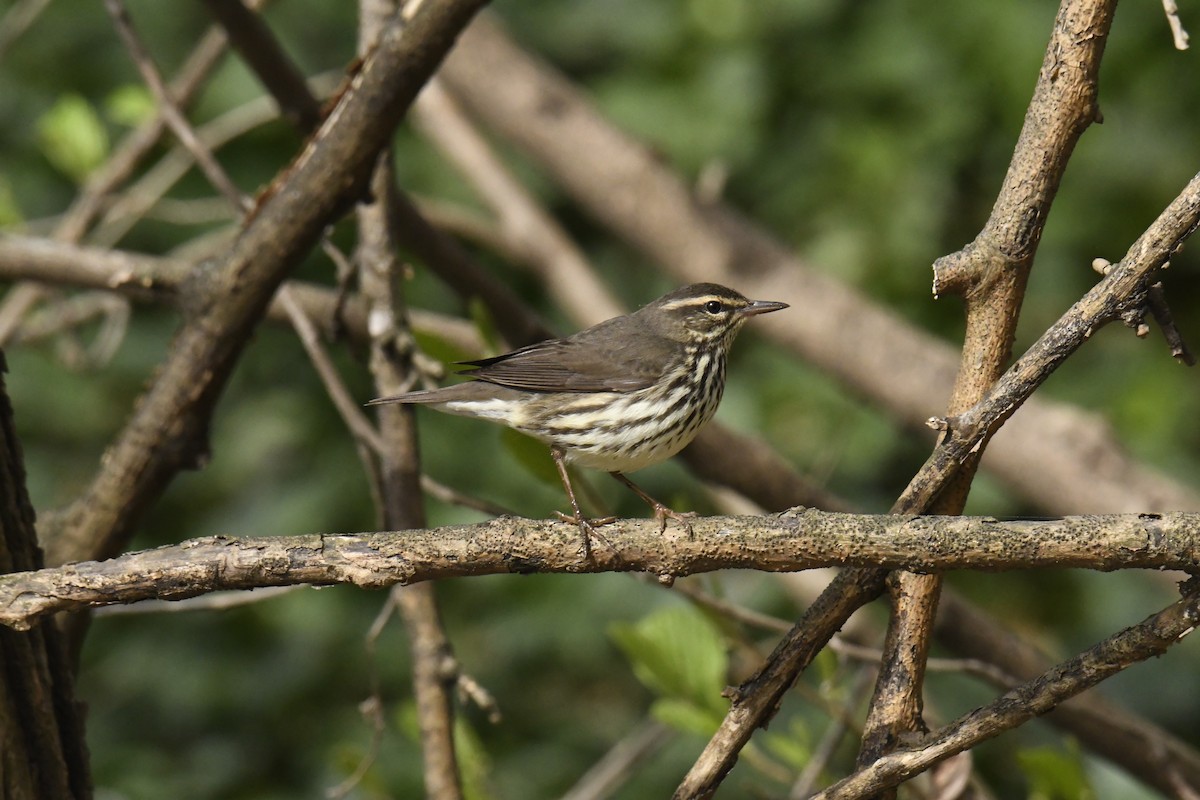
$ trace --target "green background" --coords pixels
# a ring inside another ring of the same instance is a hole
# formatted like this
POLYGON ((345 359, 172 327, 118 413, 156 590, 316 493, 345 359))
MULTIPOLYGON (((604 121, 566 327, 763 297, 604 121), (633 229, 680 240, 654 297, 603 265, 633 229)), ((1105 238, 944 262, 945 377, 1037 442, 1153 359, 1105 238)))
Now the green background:
MULTIPOLYGON (((726 198, 807 260, 952 343, 961 339, 960 303, 930 298, 931 262, 974 238, 999 188, 1034 84, 1056 8, 1046 1, 930 2, 538 0, 494 5, 517 38, 578 81, 612 120, 648 142, 690 180, 714 162, 729 170, 726 198)), ((317 795, 352 772, 371 737, 357 709, 378 669, 389 724, 380 757, 353 797, 415 797, 422 793, 403 631, 392 623, 369 661, 363 639, 385 595, 340 588, 294 591, 230 610, 96 616, 83 654, 81 682, 96 780, 105 797, 287 798, 317 795)), ((476 797, 555 797, 652 711, 682 729, 617 796, 667 797, 706 739, 699 732, 721 713, 709 689, 742 677, 772 639, 758 633, 726 654, 718 620, 707 619, 655 584, 625 575, 504 577, 450 581, 437 590, 462 667, 495 695, 505 718, 496 726, 467 708, 462 733, 476 797), (664 642, 663 630, 691 631, 683 642, 664 642)), ((177 478, 140 526, 135 548, 212 534, 263 535, 374 529, 375 515, 354 447, 292 334, 265 326, 255 336, 216 412, 209 467, 177 478)), ((1094 283, 1093 257, 1118 258, 1200 166, 1196 51, 1176 52, 1159 6, 1130 3, 1118 13, 1101 74, 1103 123, 1084 134, 1048 222, 1022 314, 1018 353, 1094 283)), ((42 235, 148 102, 100 4, 58 1, 0 57, 0 225, 42 235)), ((868 511, 885 511, 929 451, 929 432, 906 431, 826 377, 756 336, 751 324, 736 346, 720 420, 770 440, 797 469, 868 511)), ((10 348, 8 380, 36 507, 49 510, 77 496, 164 352, 178 320, 169 310, 139 307, 112 362, 93 368, 66 368, 55 341, 10 348)), ((1172 362, 1156 331, 1144 342, 1112 325, 1099 333, 1046 384, 1041 394, 1094 410, 1136 456, 1192 486, 1200 485, 1197 374, 1172 362)), ((1174 589, 1161 575, 1051 572, 950 576, 950 584, 1059 655, 1068 655, 1170 603, 1174 589)), ((421 412, 423 465, 435 479, 537 518, 566 507, 560 487, 515 464, 502 430, 484 423, 421 412)), ((1150 796, 1038 722, 978 750, 975 764, 1000 797, 1150 796)), ((729 781, 728 796, 781 796, 830 720, 815 699, 844 701, 851 670, 826 654, 729 781)), ((1200 675, 1194 643, 1106 683, 1102 691, 1193 742, 1200 738, 1200 675)), ((585 216, 531 166, 501 149, 630 308, 674 286, 585 216)), ((307 73, 340 70, 354 55, 354 5, 292 0, 272 4, 265 18, 307 73)), ((230 223, 194 171, 117 246, 162 255, 230 223)), ((139 3, 130 11, 161 67, 171 75, 208 23, 199 3, 139 3)), ((243 191, 261 189, 301 144, 283 122, 258 127, 218 153, 243 191)), ((463 180, 411 129, 397 134, 396 162, 402 186, 414 193, 480 207, 463 180)), ((799 611, 776 577, 751 573, 718 575, 700 583, 731 599, 791 620, 799 611)), ((191 117, 205 122, 261 94, 247 70, 230 58, 204 92, 191 117)), ((1166 275, 1167 293, 1185 337, 1200 342, 1196 257, 1186 252, 1166 275)), ((714 510, 698 484, 676 463, 641 472, 638 482, 678 509, 714 510)), ((930 678, 931 718, 944 720, 989 700, 994 691, 958 674, 930 678)), ((574 330, 532 277, 488 252, 476 254, 564 333, 574 330)), ((1045 514, 983 475, 967 511, 995 515, 1045 514)), ((413 306, 464 314, 453 294, 417 263, 407 293, 413 306)), ((335 346, 334 355, 355 396, 368 399, 371 385, 360 355, 335 346)), ((609 480, 591 479, 597 495, 614 512, 642 516, 645 507, 609 480)), ((484 517, 429 501, 430 525, 484 517)), ((318 254, 302 266, 303 277, 332 284, 332 267, 318 254)), ((353 230, 343 222, 334 237, 349 247, 353 230)), ((882 625, 879 604, 864 612, 882 625)))

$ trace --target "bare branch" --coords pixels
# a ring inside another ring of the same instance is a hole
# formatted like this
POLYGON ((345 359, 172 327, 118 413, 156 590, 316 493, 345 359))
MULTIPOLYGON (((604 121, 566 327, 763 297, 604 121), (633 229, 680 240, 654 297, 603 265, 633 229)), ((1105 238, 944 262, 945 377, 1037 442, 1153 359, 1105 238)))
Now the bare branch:
POLYGON ((122 0, 104 0, 104 4, 145 82, 155 97, 159 107, 159 113, 178 139, 193 156, 209 181, 235 208, 246 211, 249 207, 249 202, 228 176, 209 150, 204 146, 170 94, 169 89, 136 32, 122 0))
POLYGON ((1189 35, 1184 28, 1179 16, 1176 0, 1162 0, 1164 11, 1171 29, 1174 45, 1179 50, 1186 50, 1189 46, 1189 35))
MULTIPOLYGON (((8 280, 35 280, 50 285, 103 289, 118 292, 135 300, 165 302, 176 306, 180 301, 178 296, 193 265, 185 260, 151 256, 124 251, 82 247, 34 237, 0 234, 0 278, 8 280)), ((482 341, 474 325, 470 322, 423 310, 409 310, 415 329, 444 339, 458 349, 468 352, 482 352, 482 341)), ((336 332, 334 321, 337 299, 333 291, 310 283, 290 281, 283 285, 325 337, 332 338, 336 332)), ((345 302, 339 318, 350 336, 360 343, 368 341, 365 304, 361 297, 351 296, 345 302)), ((267 318, 278 323, 289 323, 291 319, 277 296, 268 308, 267 318)))
MULTIPOLYGON (((1181 780, 1191 786, 1200 786, 1200 754, 1186 742, 1145 718, 1120 707, 1096 693, 1086 693, 1060 706, 1048 715, 1047 720, 1077 738, 1091 751, 1122 767, 1142 782, 1169 796, 1177 793, 1177 782, 1181 780)), ((1033 644, 1005 628, 953 592, 947 592, 943 598, 936 632, 940 643, 957 653, 992 664, 1004 673, 1022 680, 1032 679, 1049 669, 1053 661, 1033 644)), ((990 678, 998 688, 1011 689, 1015 682, 996 679, 990 678)))
MULTIPOLYGON (((962 413, 979 401, 1002 373, 1009 360, 1027 282, 1049 210, 1078 139, 1099 114, 1097 104, 1099 68, 1116 4, 1116 0, 1064 0, 1059 8, 1031 102, 1001 190, 983 230, 967 248, 934 264, 934 294, 951 291, 965 296, 967 313, 962 356, 947 410, 950 415, 962 413)), ((858 760, 863 766, 894 747, 901 735, 925 729, 922 717, 924 674, 942 582, 940 576, 902 573, 891 578, 891 612, 880 675, 868 714, 858 760)), ((959 471, 926 501, 914 504, 910 496, 901 496, 893 512, 953 514, 962 512, 984 449, 979 446, 960 464, 959 471)))
POLYGON ((585 327, 627 312, 598 277, 582 252, 562 228, 503 165, 482 136, 472 125, 436 78, 423 92, 414 107, 414 120, 422 130, 456 165, 497 217, 509 245, 537 273, 557 302, 575 321, 585 327))
POLYGON ((1053 668, 1037 678, 1011 690, 992 703, 969 713, 932 734, 917 745, 887 754, 816 796, 821 800, 845 800, 869 797, 914 776, 940 762, 1051 710, 1068 699, 1136 663, 1162 654, 1193 630, 1200 619, 1200 595, 1194 579, 1186 586, 1184 598, 1145 620, 1118 633, 1085 652, 1053 668))
POLYGON ((636 768, 654 755, 675 737, 675 730, 656 720, 648 720, 620 740, 563 795, 559 800, 601 800, 612 796, 617 789, 630 778, 636 768))
POLYGON ((317 134, 262 201, 230 251, 216 264, 196 272, 192 299, 197 314, 176 335, 170 353, 129 423, 104 455, 104 466, 79 501, 43 526, 50 555, 59 562, 85 555, 109 555, 120 550, 142 510, 180 470, 203 461, 207 425, 215 402, 248 337, 279 284, 319 238, 325 225, 361 196, 376 157, 424 81, 484 0, 460 0, 427 6, 413 20, 394 19, 317 134))
POLYGON ((1200 174, 1197 174, 1131 247, 1124 259, 1113 267, 1109 274, 1049 328, 974 407, 950 421, 949 433, 907 488, 902 500, 910 507, 922 507, 940 490, 944 480, 956 471, 1032 394, 1035 389, 1098 329, 1118 318, 1124 309, 1144 305, 1149 283, 1162 266, 1169 261, 1200 224, 1200 174))
POLYGON ((0 623, 19 627, 46 613, 154 598, 177 599, 219 590, 307 583, 317 585, 348 584, 373 588, 451 577, 507 573, 637 571, 677 577, 722 569, 741 568, 780 572, 848 565, 927 571, 962 569, 1004 570, 1072 567, 1108 570, 1132 568, 1193 570, 1200 566, 1200 514, 1080 516, 1052 520, 1000 521, 990 518, 844 514, 798 509, 772 517, 697 517, 692 541, 682 531, 660 534, 656 520, 623 520, 605 529, 616 550, 597 551, 589 561, 578 552, 578 530, 565 522, 505 517, 478 524, 388 533, 334 534, 260 538, 209 537, 113 558, 0 577, 0 623))

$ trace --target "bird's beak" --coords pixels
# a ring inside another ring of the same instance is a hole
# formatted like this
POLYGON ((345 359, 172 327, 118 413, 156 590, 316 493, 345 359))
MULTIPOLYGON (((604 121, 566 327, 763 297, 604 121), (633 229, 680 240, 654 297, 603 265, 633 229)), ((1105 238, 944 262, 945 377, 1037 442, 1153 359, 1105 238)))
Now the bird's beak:
POLYGON ((788 308, 789 304, 781 302, 771 301, 753 301, 738 312, 739 316, 746 317, 763 314, 783 309, 788 308))

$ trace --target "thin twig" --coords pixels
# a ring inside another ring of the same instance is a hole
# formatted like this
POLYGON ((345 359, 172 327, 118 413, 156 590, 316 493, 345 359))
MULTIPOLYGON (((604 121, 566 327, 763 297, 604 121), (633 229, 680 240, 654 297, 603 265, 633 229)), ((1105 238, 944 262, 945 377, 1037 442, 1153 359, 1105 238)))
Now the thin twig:
POLYGON ((1179 15, 1177 4, 1175 0, 1162 0, 1163 7, 1172 33, 1174 46, 1179 50, 1186 50, 1189 46, 1189 35, 1184 28, 1179 15))
MULTIPOLYGON (((936 657, 927 659, 927 668, 932 671, 958 673, 974 676, 1001 688, 1011 688, 1020 682, 1018 678, 992 663, 976 658, 941 658, 936 657)), ((834 637, 830 642, 830 649, 841 655, 859 660, 877 664, 883 660, 883 650, 857 644, 842 637, 834 637)))
POLYGON ((116 28, 145 82, 155 97, 164 120, 181 143, 190 151, 208 180, 236 208, 248 212, 251 203, 236 186, 208 149, 203 145, 171 96, 170 91, 137 33, 122 0, 104 0, 105 8, 113 19, 116 28))
POLYGON ((426 88, 414 106, 415 120, 424 134, 455 164, 500 221, 500 228, 510 245, 539 276, 556 301, 581 326, 586 327, 627 312, 598 277, 582 252, 562 228, 536 201, 502 163, 479 133, 436 78, 426 88))
MULTIPOLYGON (((132 131, 116 146, 106 163, 89 175, 80 194, 74 199, 55 232, 56 238, 72 242, 80 241, 110 194, 130 177, 167 130, 161 107, 156 107, 156 114, 132 131)), ((174 99, 174 106, 180 109, 188 107, 198 94, 209 76, 226 51, 226 38, 218 28, 212 27, 206 32, 186 59, 168 89, 168 95, 174 99)), ((265 5, 265 0, 255 0, 250 4, 256 8, 265 5)))
POLYGON ((718 598, 688 582, 677 581, 673 584, 672 589, 688 598, 699 606, 743 625, 777 633, 786 633, 792 626, 791 622, 718 598))
POLYGON ((647 720, 620 740, 598 761, 562 796, 560 800, 602 800, 609 797, 633 776, 635 770, 674 738, 675 732, 668 726, 656 720, 647 720))
POLYGON ((289 287, 285 285, 277 293, 277 297, 291 320, 297 334, 327 393, 350 432, 374 454, 379 455, 385 451, 385 443, 362 409, 362 405, 352 396, 322 345, 314 324, 293 296, 289 287))
POLYGON ((423 474, 421 478, 421 486, 423 491, 438 500, 447 504, 460 506, 494 516, 517 516, 516 512, 499 504, 484 499, 471 496, 437 481, 427 475, 423 474))
MULTIPOLYGON (((849 724, 841 717, 834 717, 816 749, 793 784, 789 793, 789 800, 807 800, 812 794, 814 789, 850 728, 849 724)), ((859 669, 848 693, 847 707, 853 708, 859 705, 869 690, 876 670, 864 666, 859 669)))
POLYGON ((1177 326, 1167 303, 1163 286, 1161 282, 1155 282, 1149 286, 1147 294, 1147 305, 1164 336, 1171 350, 1171 355, 1186 366, 1195 366, 1197 362, 1195 356, 1184 340, 1177 326))
POLYGON ((347 795, 361 783, 378 756, 386 727, 378 663, 377 646, 384 629, 396 612, 396 599, 394 593, 388 593, 386 598, 364 639, 369 677, 368 682, 370 694, 360 705, 361 714, 370 722, 372 734, 367 750, 351 774, 338 784, 326 790, 325 795, 329 800, 339 800, 347 795))

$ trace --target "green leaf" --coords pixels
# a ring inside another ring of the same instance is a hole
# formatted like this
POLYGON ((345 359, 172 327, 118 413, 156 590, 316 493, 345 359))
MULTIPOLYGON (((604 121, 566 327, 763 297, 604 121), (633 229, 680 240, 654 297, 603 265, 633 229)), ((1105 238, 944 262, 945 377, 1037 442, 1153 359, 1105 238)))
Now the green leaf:
POLYGON ((79 94, 69 94, 61 97, 50 110, 45 113, 38 122, 38 137, 40 146, 45 156, 55 167, 78 183, 82 183, 90 172, 103 162, 109 151, 109 140, 104 124, 91 104, 79 94))
POLYGON ((1072 741, 1067 751, 1052 747, 1045 747, 1025 749, 1018 753, 1018 761, 1029 782, 1028 797, 1032 800, 1091 800, 1097 796, 1087 779, 1078 746, 1072 741))
POLYGON ((690 606, 678 605, 660 609, 634 624, 617 623, 609 627, 610 635, 631 662, 636 677, 651 690, 662 697, 685 701, 702 710, 723 716, 729 702, 720 695, 725 686, 728 658, 721 636, 715 626, 702 614, 690 606))
POLYGON ((145 86, 136 84, 126 84, 111 92, 105 100, 105 110, 109 119, 118 124, 128 127, 135 127, 152 118, 156 112, 156 106, 153 96, 145 86))
POLYGON ((677 730, 687 733, 693 733, 706 738, 713 736, 725 716, 710 709, 700 707, 690 701, 671 698, 660 698, 651 705, 651 713, 655 718, 677 730))

